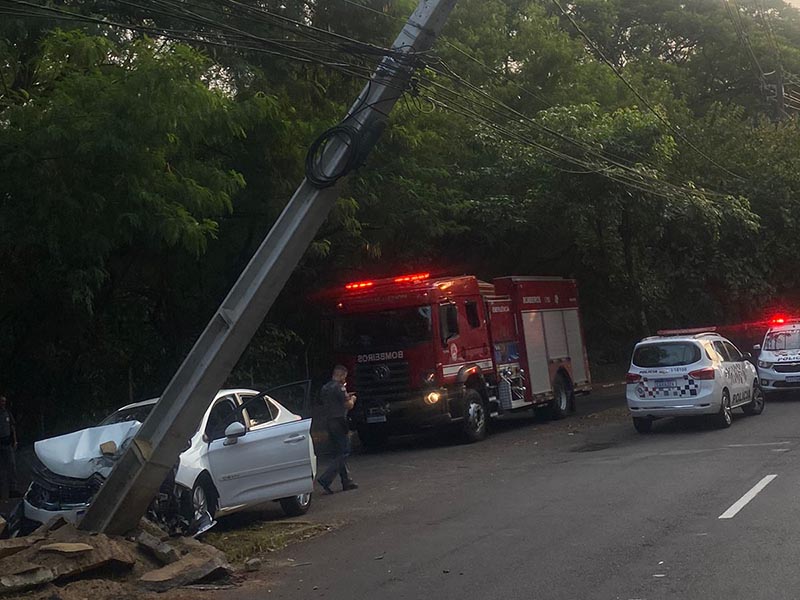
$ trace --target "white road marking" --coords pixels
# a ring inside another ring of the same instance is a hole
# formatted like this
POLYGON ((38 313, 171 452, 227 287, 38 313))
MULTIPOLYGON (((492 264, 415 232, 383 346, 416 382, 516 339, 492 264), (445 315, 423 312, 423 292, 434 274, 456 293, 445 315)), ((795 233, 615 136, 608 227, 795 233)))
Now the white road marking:
POLYGON ((773 452, 787 452, 791 450, 787 448, 779 448, 777 449, 772 449, 773 452))
POLYGON ((740 444, 731 444, 726 447, 732 448, 749 447, 771 446, 782 445, 787 445, 793 443, 790 441, 779 441, 781 442, 762 443, 740 444))
POLYGON ((777 474, 772 474, 766 476, 761 480, 732 505, 723 513, 717 518, 722 519, 731 519, 741 510, 759 493, 771 482, 777 477, 777 474))

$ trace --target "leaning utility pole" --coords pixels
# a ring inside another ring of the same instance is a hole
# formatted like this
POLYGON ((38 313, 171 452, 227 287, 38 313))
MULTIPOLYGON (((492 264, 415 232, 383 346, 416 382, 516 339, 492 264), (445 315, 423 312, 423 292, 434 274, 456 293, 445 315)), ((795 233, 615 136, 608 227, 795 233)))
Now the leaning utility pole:
POLYGON ((457 0, 420 0, 419 4, 354 104, 341 126, 330 130, 326 143, 317 145, 318 155, 316 175, 303 181, 176 373, 156 405, 98 493, 80 524, 81 529, 122 535, 135 527, 188 441, 195 433, 204 413, 242 354, 333 206, 338 196, 336 180, 362 160, 374 145, 386 123, 386 117, 409 84, 414 68, 413 55, 430 49, 457 0))

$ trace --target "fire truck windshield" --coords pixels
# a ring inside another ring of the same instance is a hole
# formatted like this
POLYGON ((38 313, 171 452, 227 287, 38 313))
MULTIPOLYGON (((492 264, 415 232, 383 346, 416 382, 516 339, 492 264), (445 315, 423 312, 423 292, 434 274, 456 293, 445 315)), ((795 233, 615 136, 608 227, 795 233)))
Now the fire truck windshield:
POLYGON ((338 318, 334 325, 335 346, 338 351, 364 351, 403 348, 429 341, 432 337, 431 316, 431 306, 423 306, 344 316, 338 318))
POLYGON ((765 350, 771 351, 790 350, 800 349, 800 331, 775 331, 769 333, 766 337, 763 348, 765 350))

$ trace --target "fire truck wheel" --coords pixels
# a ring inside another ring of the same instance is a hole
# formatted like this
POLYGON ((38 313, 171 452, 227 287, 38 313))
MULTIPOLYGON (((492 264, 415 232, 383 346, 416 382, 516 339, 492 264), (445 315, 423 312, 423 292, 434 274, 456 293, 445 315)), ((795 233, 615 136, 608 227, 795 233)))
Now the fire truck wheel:
POLYGON ((357 429, 358 436, 361 443, 367 450, 378 450, 385 446, 388 440, 388 432, 386 428, 380 425, 359 425, 357 429))
POLYGON ((487 410, 486 405, 480 394, 475 389, 466 389, 464 396, 464 402, 465 410, 463 424, 463 433, 466 440, 469 443, 483 440, 486 436, 487 432, 487 423, 489 414, 487 410))
POLYGON ((569 384, 563 375, 557 375, 553 385, 553 391, 554 395, 553 399, 550 403, 550 415, 552 419, 563 419, 570 410, 571 402, 571 397, 572 393, 569 384))

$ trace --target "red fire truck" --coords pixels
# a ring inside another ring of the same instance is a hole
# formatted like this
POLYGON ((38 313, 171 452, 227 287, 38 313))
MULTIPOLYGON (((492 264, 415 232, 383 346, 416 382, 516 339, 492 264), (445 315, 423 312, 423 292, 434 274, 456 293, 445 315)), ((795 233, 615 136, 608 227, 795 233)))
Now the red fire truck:
POLYGON ((364 445, 373 446, 383 443, 389 435, 457 422, 468 440, 475 441, 485 438, 489 416, 530 408, 547 410, 553 418, 561 418, 574 407, 574 394, 589 392, 591 385, 575 280, 549 277, 500 277, 487 284, 473 276, 431 277, 428 272, 350 283, 334 293, 334 345, 338 360, 349 368, 349 390, 357 393, 357 403, 350 416, 364 445))

